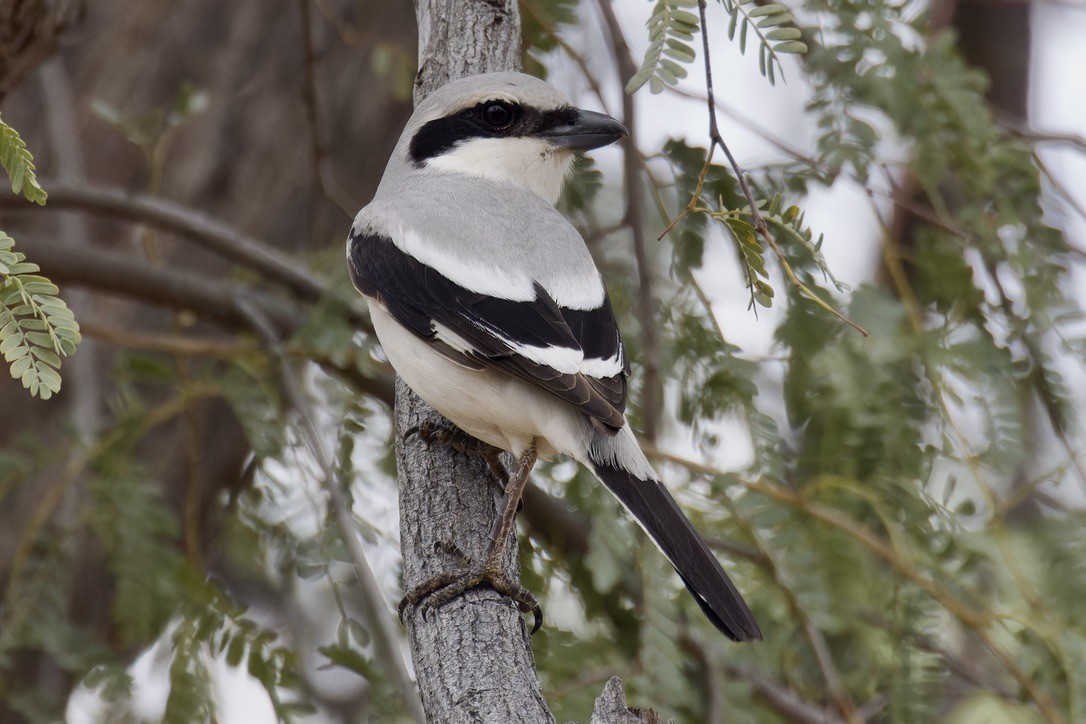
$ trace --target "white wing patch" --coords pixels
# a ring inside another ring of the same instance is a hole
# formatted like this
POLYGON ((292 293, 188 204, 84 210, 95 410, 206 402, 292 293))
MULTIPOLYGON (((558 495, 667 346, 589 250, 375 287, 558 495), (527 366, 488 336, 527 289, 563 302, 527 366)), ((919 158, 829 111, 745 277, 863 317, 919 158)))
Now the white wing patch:
POLYGON ((623 349, 620 342, 614 356, 606 359, 592 358, 583 360, 578 370, 583 374, 590 377, 601 379, 613 377, 624 372, 623 355, 623 349))
POLYGON ((525 302, 533 301, 536 295, 533 279, 518 271, 504 269, 492 264, 482 264, 461 258, 410 229, 405 229, 399 234, 393 235, 393 244, 421 263, 432 268, 449 280, 469 291, 510 301, 525 302))

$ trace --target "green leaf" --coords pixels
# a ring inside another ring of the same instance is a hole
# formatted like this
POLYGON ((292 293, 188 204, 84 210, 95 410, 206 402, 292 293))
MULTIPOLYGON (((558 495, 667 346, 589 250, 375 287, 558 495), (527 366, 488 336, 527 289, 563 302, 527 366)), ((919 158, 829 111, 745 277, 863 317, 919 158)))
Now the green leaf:
POLYGON ((787 8, 783 5, 775 3, 757 7, 749 12, 746 16, 752 18, 766 16, 770 16, 778 13, 787 12, 787 8))
POLYGON ((353 672, 366 680, 372 680, 379 678, 375 667, 358 651, 354 648, 336 645, 332 646, 319 647, 317 650, 328 659, 329 663, 319 668, 324 669, 335 667, 340 667, 353 672))
POLYGON ((61 364, 61 357, 74 353, 80 340, 79 328, 71 311, 57 295, 59 291, 56 285, 38 273, 38 265, 23 261, 23 255, 13 251, 15 240, 0 230, 0 253, 6 254, 5 259, 17 261, 5 265, 0 278, 0 353, 11 366, 12 377, 19 379, 29 392, 46 400, 60 390, 61 379, 56 370, 61 364))
POLYGON ((780 42, 774 46, 774 50, 779 53, 792 54, 803 54, 808 52, 808 48, 806 44, 800 41, 795 40, 780 42))
POLYGON ((766 33, 766 38, 770 40, 795 40, 801 37, 802 35, 801 31, 796 28, 777 28, 766 33))
POLYGON ((48 194, 38 183, 32 156, 27 149, 25 143, 15 130, 0 118, 0 163, 8 175, 12 190, 16 194, 21 193, 27 200, 44 206, 48 194))

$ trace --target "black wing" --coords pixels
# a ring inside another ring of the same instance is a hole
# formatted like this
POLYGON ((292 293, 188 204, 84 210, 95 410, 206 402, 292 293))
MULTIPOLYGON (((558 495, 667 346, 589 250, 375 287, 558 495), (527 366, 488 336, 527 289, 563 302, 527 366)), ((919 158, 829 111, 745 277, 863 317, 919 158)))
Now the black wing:
POLYGON ((612 431, 622 428, 626 401, 626 372, 628 365, 610 303, 606 296, 602 306, 592 311, 562 309, 538 283, 533 301, 511 301, 467 290, 397 248, 388 237, 352 232, 348 254, 349 270, 353 283, 360 292, 379 301, 399 323, 452 358, 473 366, 491 366, 526 380, 580 408, 598 428, 612 431), (587 363, 618 360, 622 370, 616 374, 595 376, 578 372, 563 372, 518 353, 516 348, 527 346, 543 349, 560 348, 583 351, 587 363), (441 338, 434 324, 440 324, 459 337, 457 349, 441 338), (461 339, 470 349, 462 349, 461 339))

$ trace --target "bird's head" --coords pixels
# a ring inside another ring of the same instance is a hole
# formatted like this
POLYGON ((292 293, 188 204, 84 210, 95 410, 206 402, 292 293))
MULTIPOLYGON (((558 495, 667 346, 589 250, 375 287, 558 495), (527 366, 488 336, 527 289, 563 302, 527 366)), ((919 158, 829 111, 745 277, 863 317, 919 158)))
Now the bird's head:
POLYGON ((521 73, 493 73, 458 79, 435 91, 420 103, 404 132, 398 152, 405 154, 407 163, 416 169, 442 173, 468 174, 524 187, 553 203, 558 199, 575 152, 604 147, 628 134, 620 122, 607 115, 577 108, 554 87, 542 80, 521 73))

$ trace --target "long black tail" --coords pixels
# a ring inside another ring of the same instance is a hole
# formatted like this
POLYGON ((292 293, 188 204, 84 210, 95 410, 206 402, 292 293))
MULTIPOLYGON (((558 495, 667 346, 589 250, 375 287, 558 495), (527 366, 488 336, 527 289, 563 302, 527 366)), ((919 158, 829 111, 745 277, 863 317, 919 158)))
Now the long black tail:
POLYGON ((595 474, 637 520, 671 563, 709 620, 722 632, 734 641, 761 640, 762 633, 747 605, 701 537, 663 484, 651 478, 642 480, 618 466, 616 461, 599 462, 589 459, 595 474))

